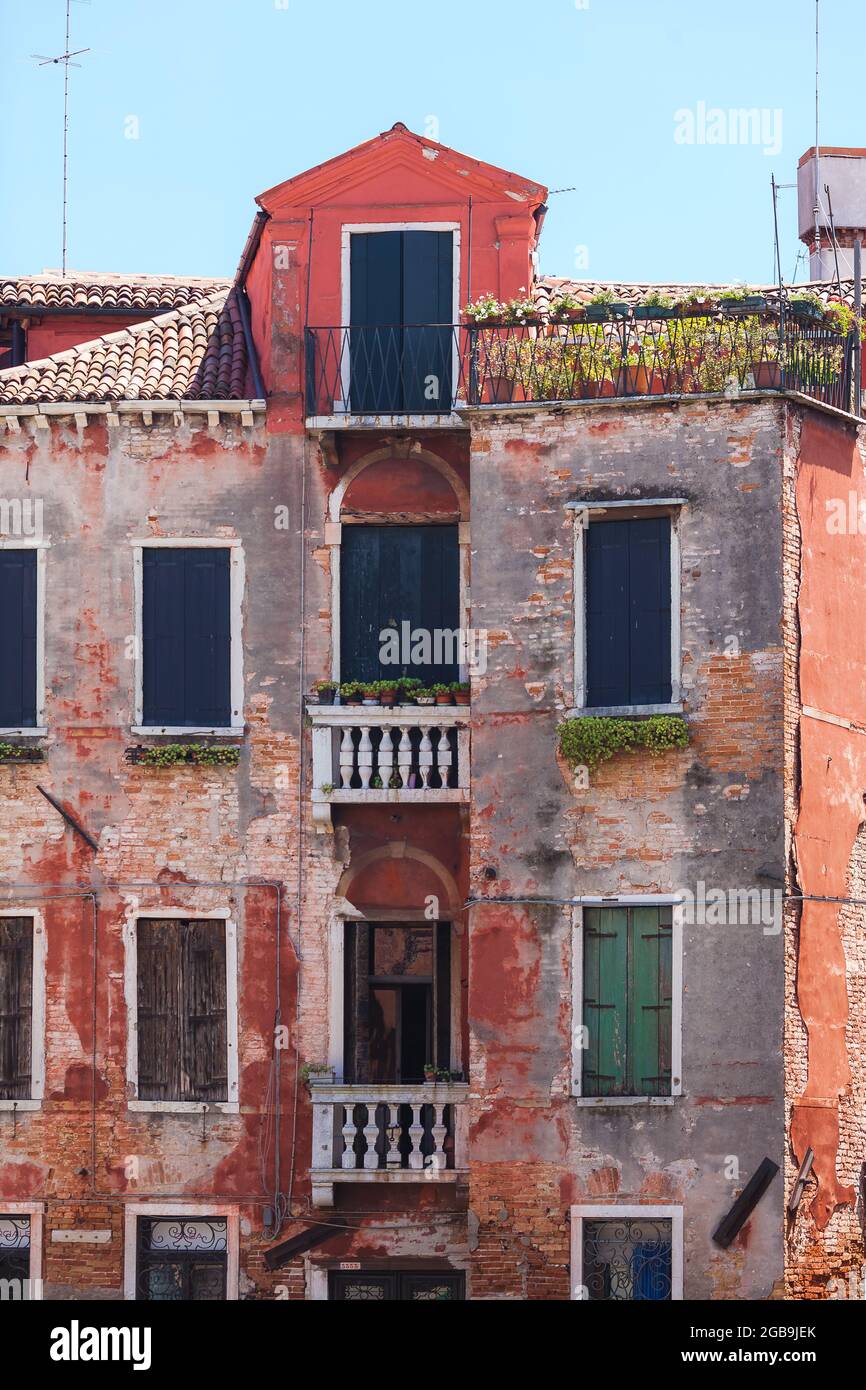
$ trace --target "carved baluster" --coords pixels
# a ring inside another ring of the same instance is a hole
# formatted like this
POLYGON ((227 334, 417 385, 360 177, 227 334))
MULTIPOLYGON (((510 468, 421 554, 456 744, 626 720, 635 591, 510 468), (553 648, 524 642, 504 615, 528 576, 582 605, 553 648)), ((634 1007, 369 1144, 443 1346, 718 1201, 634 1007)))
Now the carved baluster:
POLYGON ((391 782, 394 759, 393 742, 390 728, 383 726, 378 755, 378 768, 379 776, 382 782, 383 789, 389 790, 391 782))
POLYGON ((408 1131, 411 1146, 408 1158, 408 1165, 410 1169, 422 1169, 424 1165, 424 1158, 421 1148, 421 1144, 424 1134, 424 1128, 420 1117, 422 1108, 421 1104, 411 1104, 413 1119, 408 1131))
POLYGON ((346 1169, 354 1169, 356 1165, 356 1156, 354 1150, 354 1143, 356 1132, 356 1127, 354 1119, 354 1106, 350 1104, 344 1107, 344 1121, 342 1127, 342 1132, 344 1148, 341 1158, 341 1168, 346 1169))
POLYGON ((362 1130, 367 1143, 367 1149, 364 1155, 363 1163, 364 1169, 374 1169, 378 1167, 379 1157, 376 1147, 379 1135, 379 1128, 377 1120, 377 1104, 375 1100, 366 1101, 367 1113, 367 1121, 362 1130))
POLYGON ((442 789, 447 789, 450 769, 452 762, 452 755, 450 742, 447 729, 443 727, 441 730, 437 753, 437 764, 441 779, 442 789))
POLYGON ((433 761, 433 753, 430 735, 432 726, 423 727, 419 756, 419 768, 423 789, 428 788, 433 761))
POLYGON ((358 771, 362 785, 362 789, 368 789, 372 775, 373 765, 373 750, 370 735, 370 726, 361 726, 361 737, 358 749, 358 771))
POLYGON ((401 727, 400 732, 401 736, 397 755, 398 771, 402 787, 407 787, 411 771, 412 755, 412 748, 409 727, 401 727))
POLYGON ((447 1160, 444 1148, 444 1141, 447 1135, 447 1126, 445 1120, 446 1106, 437 1104, 433 1106, 434 1114, 434 1120, 431 1131, 434 1142, 434 1149, 428 1164, 435 1169, 444 1169, 447 1164, 447 1160))
POLYGON ((401 1156, 399 1148, 400 1132, 399 1112, 401 1107, 397 1104, 385 1106, 388 1113, 385 1123, 388 1142, 386 1161, 388 1169, 400 1168, 401 1163, 401 1156))
POLYGON ((354 766, 354 748, 351 727, 346 727, 343 731, 341 743, 339 760, 340 764, 340 783, 342 787, 350 787, 354 766))

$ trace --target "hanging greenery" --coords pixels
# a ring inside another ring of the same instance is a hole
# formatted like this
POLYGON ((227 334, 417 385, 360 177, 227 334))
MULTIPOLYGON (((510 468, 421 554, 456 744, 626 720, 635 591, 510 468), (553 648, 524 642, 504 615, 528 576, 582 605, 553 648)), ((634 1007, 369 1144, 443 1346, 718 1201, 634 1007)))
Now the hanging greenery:
POLYGON ((559 750, 571 765, 593 768, 612 757, 621 750, 642 747, 653 753, 673 748, 687 747, 689 739, 688 725, 681 715, 658 715, 640 719, 604 716, 570 719, 559 725, 559 750))

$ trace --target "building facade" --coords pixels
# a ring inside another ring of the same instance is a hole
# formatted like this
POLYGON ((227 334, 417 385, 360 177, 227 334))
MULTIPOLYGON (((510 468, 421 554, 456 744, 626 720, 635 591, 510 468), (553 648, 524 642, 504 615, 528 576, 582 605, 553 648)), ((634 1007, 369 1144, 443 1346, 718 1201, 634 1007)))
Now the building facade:
POLYGON ((775 288, 739 305, 716 289, 632 286, 575 285, 536 273, 546 189, 398 127, 263 194, 235 279, 225 282, 48 276, 0 284, 0 452, 2 657, 0 723, 0 1275, 59 1299, 717 1299, 839 1296, 863 1264, 861 1173, 864 1155, 862 936, 866 493, 853 282, 815 283, 810 320, 775 288), (467 317, 462 307, 488 293, 498 303, 467 317))

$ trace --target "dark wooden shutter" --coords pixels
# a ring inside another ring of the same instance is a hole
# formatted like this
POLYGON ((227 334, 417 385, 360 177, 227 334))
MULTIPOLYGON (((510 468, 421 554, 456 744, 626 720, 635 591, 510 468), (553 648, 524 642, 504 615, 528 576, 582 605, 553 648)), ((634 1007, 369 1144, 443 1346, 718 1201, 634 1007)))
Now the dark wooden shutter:
POLYGON ((400 635, 402 622, 408 622, 411 630, 455 632, 459 623, 459 570, 457 526, 345 526, 341 554, 341 678, 371 680, 400 675, 414 675, 427 682, 457 680, 457 662, 444 660, 450 653, 443 647, 441 661, 425 666, 408 664, 384 665, 380 662, 380 631, 395 624, 400 635))
POLYGON ((350 239, 351 288, 350 293, 350 373, 351 409, 353 413, 371 414, 402 411, 402 236, 399 231, 374 233, 354 233, 350 239))
POLYGON ((33 922, 31 918, 0 918, 0 1100, 28 1099, 31 1095, 32 1075, 32 974, 33 922))
POLYGON ((137 934, 138 1007, 138 1095, 140 1099, 170 1101, 185 1099, 181 1084, 181 979, 182 923, 170 921, 139 920, 137 934))
POLYGON ((671 698, 671 622, 670 517, 590 523, 587 532, 586 558, 587 664, 587 703, 588 707, 669 703, 671 698))
POLYGON ((671 697, 671 592, 670 517, 656 517, 628 521, 629 533, 630 704, 669 704, 671 697))
POLYGON ((171 1101, 223 1101, 228 1100, 225 926, 223 922, 139 920, 138 928, 138 1094, 141 1099, 171 1101))
POLYGON ((436 976, 435 985, 436 993, 435 1010, 436 1054, 433 1059, 438 1067, 450 1067, 451 1049, 451 923, 441 922, 435 925, 436 941, 435 962, 436 976))
POLYGON ((627 1037, 628 913, 626 908, 592 909, 584 911, 583 1023, 588 1033, 588 1042, 583 1056, 582 1089, 585 1096, 627 1094, 628 1076, 627 1037))
POLYGON ((20 550, 0 549, 0 728, 30 728, 36 725, 37 652, 36 647, 37 621, 37 554, 35 549, 20 550))
POLYGON ((202 548, 145 547, 143 554, 143 718, 146 725, 175 727, 228 727, 231 723, 230 657, 230 552, 228 547, 202 548))
POLYGON ((453 315, 453 233, 440 231, 405 231, 403 235, 403 297, 402 301, 404 410, 409 413, 428 413, 450 409, 452 386, 452 332, 450 327, 453 315))
POLYGON ((589 524, 586 537, 587 687, 587 705, 592 706, 612 706, 630 703, 629 674, 629 650, 628 521, 589 524))
POLYGON ((222 922, 191 922, 185 924, 183 984, 184 1004, 184 1055, 189 1097, 196 1100, 226 1101, 228 1097, 227 1061, 225 928, 222 922))

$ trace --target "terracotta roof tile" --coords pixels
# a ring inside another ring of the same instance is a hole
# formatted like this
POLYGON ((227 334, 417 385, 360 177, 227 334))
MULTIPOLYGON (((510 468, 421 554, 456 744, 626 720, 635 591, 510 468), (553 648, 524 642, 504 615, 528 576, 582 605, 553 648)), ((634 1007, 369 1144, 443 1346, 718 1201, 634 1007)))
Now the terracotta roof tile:
POLYGON ((0 404, 32 404, 46 402, 110 402, 124 400, 161 400, 192 399, 215 400, 243 399, 246 393, 247 355, 243 330, 235 292, 221 292, 201 301, 93 340, 41 360, 0 371, 0 404))
POLYGON ((49 312, 79 309, 83 311, 156 313, 204 301, 219 292, 228 290, 231 282, 213 279, 160 276, 139 276, 71 271, 65 277, 50 271, 34 277, 0 279, 0 308, 49 312))

